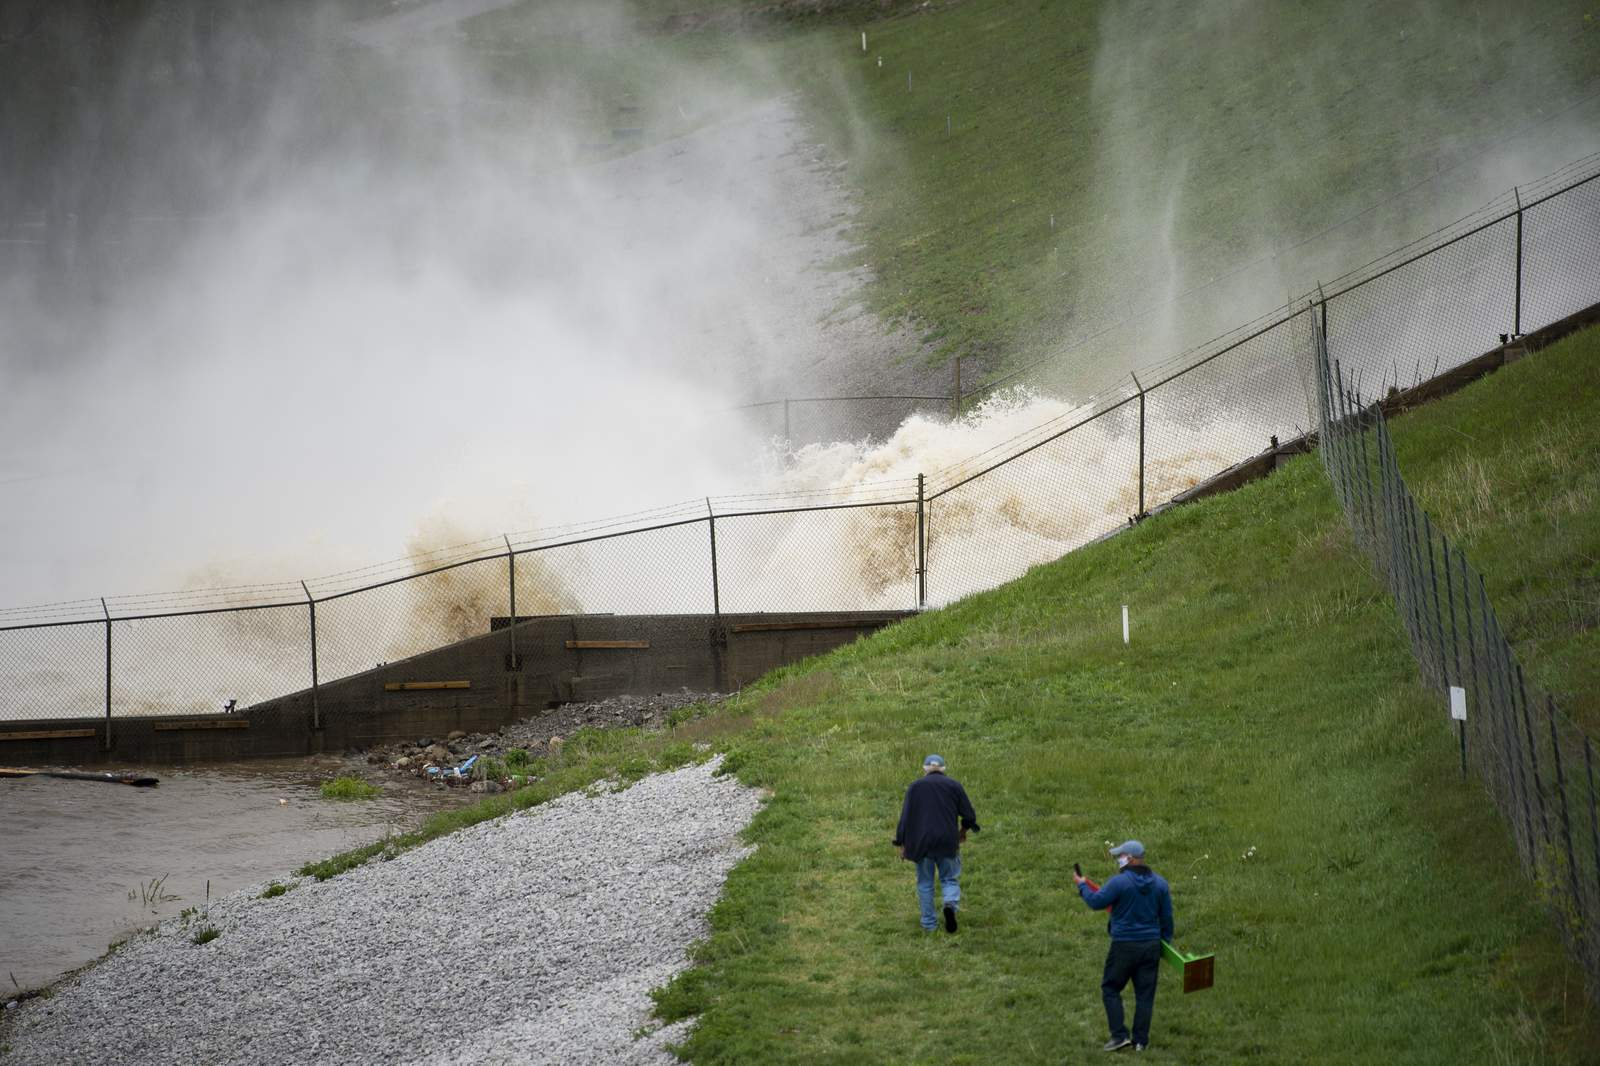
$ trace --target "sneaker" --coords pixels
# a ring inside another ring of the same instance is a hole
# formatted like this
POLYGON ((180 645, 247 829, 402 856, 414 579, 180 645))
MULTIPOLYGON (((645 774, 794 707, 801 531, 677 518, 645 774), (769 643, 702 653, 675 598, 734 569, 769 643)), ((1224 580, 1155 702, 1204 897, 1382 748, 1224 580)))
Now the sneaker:
POLYGON ((1131 1039, 1125 1038, 1112 1038, 1103 1046, 1102 1050, 1106 1052, 1113 1052, 1118 1051, 1133 1045, 1131 1039))
POLYGON ((1147 1050, 1148 1045, 1136 1043, 1134 1046, 1134 1050, 1137 1052, 1143 1052, 1147 1050))
POLYGON ((943 909, 945 928, 948 933, 955 933, 958 928, 956 907, 946 905, 943 909))

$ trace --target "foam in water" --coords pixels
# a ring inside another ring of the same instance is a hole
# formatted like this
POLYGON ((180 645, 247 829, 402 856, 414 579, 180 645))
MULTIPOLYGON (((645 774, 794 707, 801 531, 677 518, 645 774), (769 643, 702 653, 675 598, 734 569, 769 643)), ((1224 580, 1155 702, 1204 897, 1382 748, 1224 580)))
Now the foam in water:
MULTIPOLYGON (((1033 565, 1054 559, 1123 523, 1138 510, 1137 413, 1131 405, 1103 415, 985 473, 984 469, 1091 414, 1091 409, 1022 388, 993 396, 955 420, 914 414, 887 439, 810 444, 787 454, 771 479, 774 489, 793 497, 795 506, 811 500, 832 505, 914 499, 917 474, 925 476, 928 603, 936 606, 1015 578, 1033 565)), ((916 504, 788 514, 755 576, 762 609, 879 609, 915 606, 916 504)), ((1228 465, 1220 453, 1204 447, 1146 462, 1146 501, 1165 500, 1228 465)), ((1146 431, 1155 436, 1170 427, 1149 425, 1146 431)))

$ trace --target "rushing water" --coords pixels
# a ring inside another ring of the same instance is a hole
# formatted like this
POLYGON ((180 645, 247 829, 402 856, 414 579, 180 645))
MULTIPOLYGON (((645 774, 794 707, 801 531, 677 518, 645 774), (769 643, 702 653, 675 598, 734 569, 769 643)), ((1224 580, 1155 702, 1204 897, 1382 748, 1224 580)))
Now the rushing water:
POLYGON ((470 798, 408 781, 385 781, 383 794, 370 801, 328 801, 319 796, 318 783, 345 772, 359 775, 367 767, 334 756, 181 768, 139 768, 162 779, 156 789, 46 778, 0 779, 0 1002, 16 991, 39 987, 104 953, 111 942, 191 906, 204 907, 208 888, 212 898, 267 879, 285 879, 299 864, 415 826, 430 812, 470 798))

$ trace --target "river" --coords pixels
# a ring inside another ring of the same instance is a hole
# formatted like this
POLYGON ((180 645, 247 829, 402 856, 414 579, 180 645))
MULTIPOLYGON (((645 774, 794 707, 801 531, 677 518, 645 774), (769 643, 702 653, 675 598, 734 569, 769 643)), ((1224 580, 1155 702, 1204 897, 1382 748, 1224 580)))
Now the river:
POLYGON ((431 812, 477 798, 407 780, 378 780, 384 791, 371 801, 323 800, 319 782, 344 774, 367 776, 366 763, 330 756, 201 766, 137 768, 162 780, 155 789, 47 778, 0 779, 0 1003, 19 991, 40 987, 103 954, 112 942, 184 909, 219 896, 267 879, 286 878, 302 863, 415 827, 431 812))

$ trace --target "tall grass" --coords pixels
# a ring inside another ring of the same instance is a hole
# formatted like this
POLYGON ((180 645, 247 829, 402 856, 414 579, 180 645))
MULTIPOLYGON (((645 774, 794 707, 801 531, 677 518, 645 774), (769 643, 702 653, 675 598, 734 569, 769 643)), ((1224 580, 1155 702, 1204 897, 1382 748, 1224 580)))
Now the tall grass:
POLYGON ((342 776, 322 783, 320 787, 320 794, 324 799, 347 800, 361 800, 374 798, 383 790, 378 786, 352 776, 342 776))
POLYGON ((1565 711, 1592 735, 1600 737, 1600 462, 1600 371, 1600 330, 1590 329, 1469 387, 1447 404, 1431 406, 1405 418, 1406 433, 1397 439, 1398 456, 1417 495, 1444 531, 1484 571, 1489 594, 1521 660, 1538 686, 1554 694, 1565 711))

